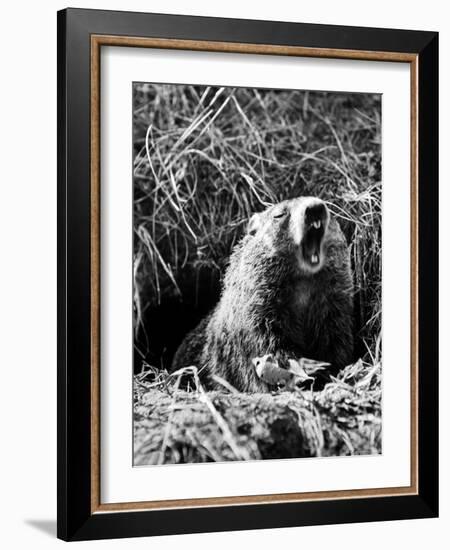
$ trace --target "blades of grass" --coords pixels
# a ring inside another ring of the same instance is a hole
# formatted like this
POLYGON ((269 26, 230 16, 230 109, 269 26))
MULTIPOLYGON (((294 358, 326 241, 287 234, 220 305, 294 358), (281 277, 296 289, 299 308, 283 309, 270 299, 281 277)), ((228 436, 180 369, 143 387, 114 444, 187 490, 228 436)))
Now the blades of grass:
POLYGON ((169 265, 165 262, 153 240, 151 236, 145 228, 142 225, 138 227, 137 233, 146 246, 147 250, 154 252, 160 263, 163 269, 173 284, 178 293, 181 295, 181 291, 174 277, 169 265))
POLYGON ((246 448, 242 447, 237 443, 233 434, 227 423, 217 410, 209 396, 205 391, 201 383, 198 375, 198 371, 196 367, 192 367, 194 378, 196 382, 197 388, 201 395, 203 400, 221 431, 226 442, 235 455, 238 460, 250 460, 251 458, 246 448))
POLYGON ((193 238, 195 243, 196 241, 197 243, 197 236, 192 229, 187 220, 185 215, 184 210, 179 197, 176 182, 175 182, 172 170, 169 171, 170 175, 170 181, 179 205, 178 209, 181 214, 181 216, 186 227, 193 238))

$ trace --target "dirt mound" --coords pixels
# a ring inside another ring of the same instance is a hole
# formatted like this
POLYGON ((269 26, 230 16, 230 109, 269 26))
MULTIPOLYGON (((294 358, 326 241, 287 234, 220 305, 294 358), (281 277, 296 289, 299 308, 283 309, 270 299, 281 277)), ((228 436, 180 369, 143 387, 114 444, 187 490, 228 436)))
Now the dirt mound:
POLYGON ((345 369, 342 375, 328 384, 319 392, 307 390, 253 394, 218 392, 204 392, 202 388, 187 392, 160 380, 156 383, 147 383, 141 379, 135 379, 134 434, 134 465, 222 461, 272 459, 300 457, 375 454, 381 452, 381 380, 379 365, 370 369, 360 362, 345 369))

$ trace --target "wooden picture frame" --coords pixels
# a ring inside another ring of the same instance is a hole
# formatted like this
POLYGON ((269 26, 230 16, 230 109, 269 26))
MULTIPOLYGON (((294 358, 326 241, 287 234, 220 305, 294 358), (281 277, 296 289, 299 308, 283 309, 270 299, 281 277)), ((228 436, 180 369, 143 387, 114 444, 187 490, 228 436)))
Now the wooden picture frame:
POLYGON ((58 538, 74 540, 281 527, 335 523, 434 517, 438 514, 438 189, 438 34, 433 32, 410 31, 164 15, 77 9, 67 9, 58 13, 58 538), (178 50, 264 54, 318 58, 354 59, 408 63, 411 68, 411 391, 411 483, 409 487, 304 493, 293 493, 131 503, 102 504, 100 498, 100 379, 99 375, 100 271, 100 49, 107 45, 178 50))

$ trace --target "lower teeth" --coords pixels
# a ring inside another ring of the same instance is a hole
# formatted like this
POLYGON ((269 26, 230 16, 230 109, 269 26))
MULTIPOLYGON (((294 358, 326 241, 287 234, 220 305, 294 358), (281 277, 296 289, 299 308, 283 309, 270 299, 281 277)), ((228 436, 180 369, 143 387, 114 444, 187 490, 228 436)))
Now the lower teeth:
POLYGON ((311 263, 316 264, 314 263, 318 263, 319 258, 317 258, 319 257, 315 254, 311 256, 311 263))

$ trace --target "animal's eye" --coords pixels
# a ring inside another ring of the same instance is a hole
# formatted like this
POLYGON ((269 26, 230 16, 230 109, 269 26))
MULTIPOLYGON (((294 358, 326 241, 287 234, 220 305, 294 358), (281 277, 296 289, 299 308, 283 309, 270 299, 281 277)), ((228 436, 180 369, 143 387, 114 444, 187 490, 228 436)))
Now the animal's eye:
POLYGON ((286 212, 284 210, 283 212, 279 212, 273 215, 274 218, 276 219, 280 219, 286 216, 286 212))

